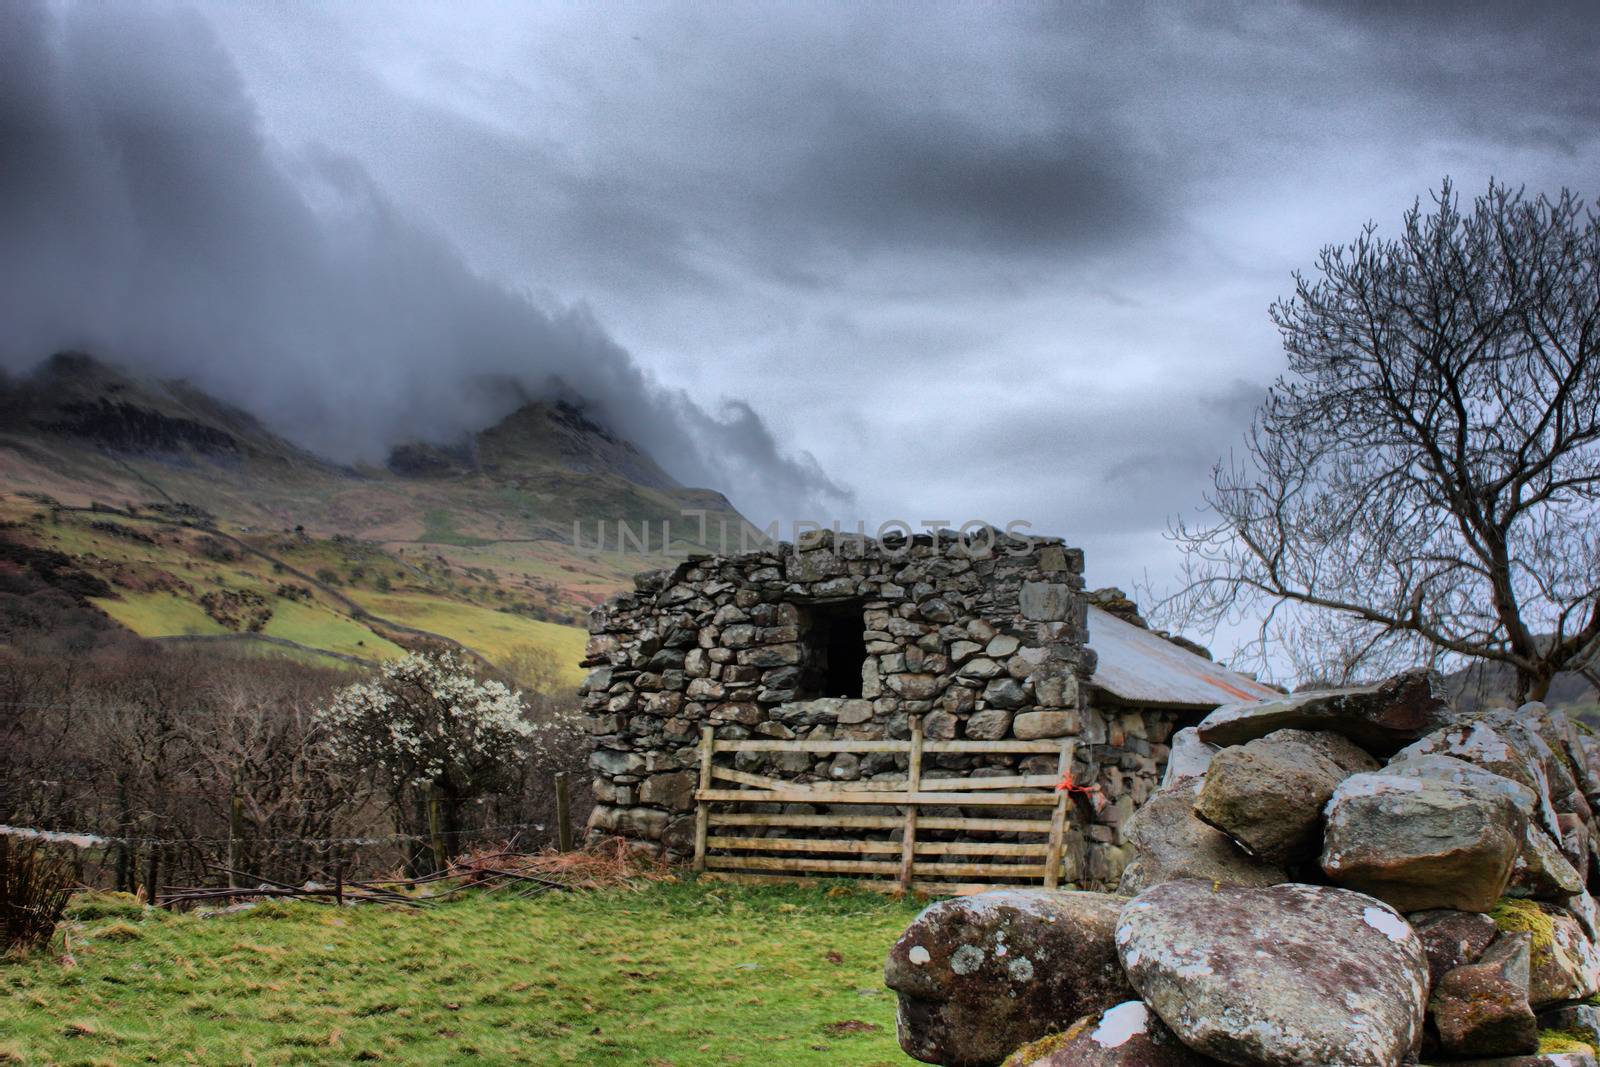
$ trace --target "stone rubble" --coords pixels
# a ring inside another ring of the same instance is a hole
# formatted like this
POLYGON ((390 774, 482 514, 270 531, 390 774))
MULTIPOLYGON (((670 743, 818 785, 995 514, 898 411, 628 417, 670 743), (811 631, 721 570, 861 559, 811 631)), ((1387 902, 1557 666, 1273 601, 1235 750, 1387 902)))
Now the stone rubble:
MULTIPOLYGON (((981 1062, 1012 1067, 1179 1067, 1210 1062, 1249 1067, 1430 1064, 1457 1067, 1600 1067, 1600 951, 1595 808, 1600 799, 1600 742, 1565 716, 1540 704, 1455 715, 1438 698, 1438 677, 1411 671, 1378 686, 1231 706, 1175 736, 1163 786, 1128 821, 1125 838, 1134 855, 1118 887, 1127 898, 1109 936, 1103 924, 1074 929, 1077 945, 1055 950, 1063 957, 1116 955, 1137 999, 1073 1011, 1037 1007, 1025 1021, 1010 1019, 1017 1046, 981 1062)), ((1002 985, 963 989, 964 1008, 946 999, 943 1012, 980 1018, 1011 998, 1002 985)), ((915 1013, 901 1014, 901 1046, 926 1062, 949 1063, 922 1042, 915 1013)), ((960 905, 981 910, 984 893, 960 905)))

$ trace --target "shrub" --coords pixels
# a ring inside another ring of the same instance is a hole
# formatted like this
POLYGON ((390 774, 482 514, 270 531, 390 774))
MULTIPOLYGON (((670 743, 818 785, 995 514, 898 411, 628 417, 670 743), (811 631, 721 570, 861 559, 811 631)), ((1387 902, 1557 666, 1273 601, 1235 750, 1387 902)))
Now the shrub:
POLYGON ((207 559, 213 562, 223 563, 236 562, 241 558, 239 553, 232 547, 217 537, 207 535, 199 539, 198 547, 202 555, 207 559))
POLYGON ((0 835, 0 908, 3 912, 4 947, 8 950, 26 950, 37 945, 48 943, 62 917, 71 894, 74 881, 70 864, 62 857, 49 853, 35 843, 24 845, 0 835))
POLYGON ((467 831, 467 806, 507 822, 532 814, 516 800, 535 786, 529 773, 553 764, 564 770, 567 755, 576 748, 576 716, 552 714, 536 696, 532 708, 518 691, 493 678, 481 677, 474 666, 447 650, 411 654, 383 665, 353 685, 345 686, 317 710, 317 720, 329 733, 331 750, 351 767, 372 775, 387 791, 397 820, 432 838, 440 831, 456 846, 467 831), (511 804, 486 806, 497 795, 511 804))
POLYGON ((365 680, 340 689, 317 716, 330 731, 336 751, 357 765, 377 769, 399 784, 437 785, 455 795, 468 796, 491 790, 498 777, 523 757, 523 747, 538 741, 536 728, 527 719, 521 694, 494 680, 482 680, 452 652, 411 653, 370 673, 365 680))

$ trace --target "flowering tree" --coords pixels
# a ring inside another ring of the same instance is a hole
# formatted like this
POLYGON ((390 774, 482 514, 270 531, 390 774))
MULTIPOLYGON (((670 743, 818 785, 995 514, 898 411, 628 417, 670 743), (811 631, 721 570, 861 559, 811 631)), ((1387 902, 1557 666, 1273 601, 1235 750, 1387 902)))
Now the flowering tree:
POLYGON ((542 746, 545 729, 529 721, 521 694, 498 681, 482 679, 452 652, 415 652, 385 664, 363 680, 340 689, 317 716, 328 729, 335 752, 353 766, 370 770, 386 783, 400 813, 414 806, 425 812, 437 863, 444 862, 442 839, 460 832, 462 807, 468 800, 514 785, 522 762, 542 746))

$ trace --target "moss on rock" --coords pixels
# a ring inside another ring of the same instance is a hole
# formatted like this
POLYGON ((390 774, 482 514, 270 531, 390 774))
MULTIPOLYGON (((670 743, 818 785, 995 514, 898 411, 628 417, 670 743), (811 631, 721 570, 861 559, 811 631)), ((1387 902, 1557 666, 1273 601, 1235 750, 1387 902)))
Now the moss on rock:
POLYGON ((1535 968, 1548 959, 1555 941, 1556 930, 1554 920, 1533 901, 1503 896, 1489 913, 1500 930, 1508 932, 1526 931, 1532 935, 1531 952, 1531 963, 1535 968))
POLYGON ((1003 1067, 1025 1067, 1057 1051, 1094 1019, 1094 1016, 1088 1016, 1075 1023, 1065 1032, 1053 1033, 1029 1043, 1015 1050, 1004 1062, 1003 1067))
POLYGON ((1540 1034, 1539 1053, 1544 1054, 1571 1053, 1595 1054, 1596 1050, 1593 1044, 1576 1032, 1556 1030, 1542 1030, 1540 1034))

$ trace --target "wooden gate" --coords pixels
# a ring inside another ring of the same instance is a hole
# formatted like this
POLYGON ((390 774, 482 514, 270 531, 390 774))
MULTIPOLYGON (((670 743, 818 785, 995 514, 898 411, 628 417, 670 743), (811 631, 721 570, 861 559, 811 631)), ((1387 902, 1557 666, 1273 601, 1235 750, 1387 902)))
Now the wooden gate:
POLYGON ((951 894, 1018 885, 1059 885, 1069 794, 1056 788, 1072 767, 1077 741, 969 740, 924 740, 921 716, 912 717, 910 740, 717 740, 711 727, 702 728, 693 867, 734 881, 792 881, 795 875, 833 874, 882 881, 885 888, 951 894), (829 754, 905 753, 909 767, 904 780, 797 783, 717 765, 718 755, 739 752, 829 754), (924 777, 923 756, 938 753, 1028 755, 1057 754, 1057 774, 924 777), (881 805, 883 814, 814 814, 738 811, 741 804, 881 805), (981 817, 919 814, 926 807, 1039 809, 1038 816, 981 817), (900 839, 824 836, 827 831, 862 832, 899 830, 900 839), (948 832, 958 839, 919 838, 919 832, 948 832), (1039 840, 981 840, 986 833, 1039 840), (783 836, 761 836, 775 830, 783 836))

